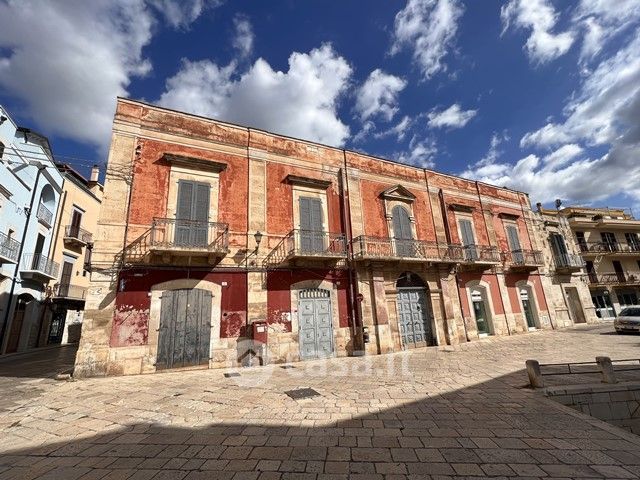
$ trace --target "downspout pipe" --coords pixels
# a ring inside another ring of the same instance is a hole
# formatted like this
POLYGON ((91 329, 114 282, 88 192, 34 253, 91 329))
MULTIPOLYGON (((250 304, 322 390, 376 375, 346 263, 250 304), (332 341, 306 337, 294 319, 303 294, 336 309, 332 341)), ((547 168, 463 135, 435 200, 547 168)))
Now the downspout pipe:
POLYGON ((342 199, 343 217, 345 220, 345 228, 347 237, 348 251, 347 260, 349 280, 349 293, 353 323, 353 329, 354 341, 353 352, 359 351, 364 352, 365 348, 364 341, 362 320, 360 316, 360 307, 358 301, 359 296, 357 278, 354 273, 353 260, 353 239, 352 224, 350 204, 350 196, 347 166, 346 150, 343 148, 343 171, 341 175, 343 185, 342 188, 342 199))
POLYGON ((20 245, 18 252, 18 260, 15 267, 8 299, 4 318, 0 332, 0 353, 5 353, 5 339, 8 325, 9 315, 13 302, 13 296, 15 291, 15 287, 20 268, 20 263, 22 258, 25 240, 27 236, 29 223, 32 215, 35 198, 41 173, 47 167, 44 165, 39 165, 36 175, 28 212, 27 212, 20 245))

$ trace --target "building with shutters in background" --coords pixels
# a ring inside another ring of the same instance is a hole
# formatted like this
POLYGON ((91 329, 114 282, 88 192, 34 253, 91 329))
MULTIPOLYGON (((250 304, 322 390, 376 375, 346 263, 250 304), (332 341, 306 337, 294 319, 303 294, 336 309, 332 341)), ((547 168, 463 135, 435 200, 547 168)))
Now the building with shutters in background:
POLYGON ((92 277, 74 375, 132 374, 178 368, 238 366, 249 362, 285 362, 325 357, 384 353, 431 345, 453 345, 492 335, 513 335, 556 326, 556 310, 550 308, 545 287, 551 274, 543 250, 547 247, 526 194, 358 153, 175 111, 127 99, 118 99, 106 176, 104 196, 92 256, 92 277))
POLYGON ((570 206, 554 211, 546 211, 568 225, 572 237, 583 260, 585 272, 581 273, 584 283, 588 285, 595 313, 601 319, 612 319, 626 306, 636 305, 640 304, 640 220, 635 219, 631 211, 619 208, 597 208, 570 206))
POLYGON ((14 353, 47 344, 46 311, 48 282, 59 275, 59 264, 53 259, 52 250, 59 203, 62 191, 63 179, 55 164, 48 139, 28 128, 18 126, 4 109, 0 106, 0 353, 14 353))
POLYGON ((89 269, 93 239, 97 224, 100 209, 103 187, 99 182, 99 170, 97 166, 93 166, 89 180, 67 164, 57 164, 57 168, 63 176, 63 185, 52 248, 52 259, 60 266, 58 276, 49 282, 47 291, 48 311, 44 318, 48 344, 75 343, 79 341, 81 324, 83 318, 85 298, 90 279, 89 269))

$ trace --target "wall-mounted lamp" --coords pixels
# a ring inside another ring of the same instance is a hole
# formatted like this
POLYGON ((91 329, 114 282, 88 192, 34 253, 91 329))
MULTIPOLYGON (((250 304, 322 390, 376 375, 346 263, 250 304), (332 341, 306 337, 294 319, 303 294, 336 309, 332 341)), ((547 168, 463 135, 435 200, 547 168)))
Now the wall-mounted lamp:
POLYGON ((256 231, 256 232, 254 235, 255 242, 256 244, 255 250, 257 253, 260 244, 263 237, 263 235, 260 231, 256 231))

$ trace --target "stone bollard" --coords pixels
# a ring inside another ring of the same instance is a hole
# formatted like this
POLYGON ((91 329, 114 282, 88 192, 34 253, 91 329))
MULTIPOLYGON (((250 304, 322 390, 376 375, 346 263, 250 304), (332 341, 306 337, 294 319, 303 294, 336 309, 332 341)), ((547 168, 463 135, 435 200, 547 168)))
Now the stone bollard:
POLYGON ((617 383, 617 381, 611 359, 609 357, 600 356, 596 357, 596 362, 600 367, 604 383, 617 383))
POLYGON ((535 360, 526 360, 526 367, 529 378, 530 384, 533 388, 544 388, 544 381, 541 373, 539 361, 535 360))

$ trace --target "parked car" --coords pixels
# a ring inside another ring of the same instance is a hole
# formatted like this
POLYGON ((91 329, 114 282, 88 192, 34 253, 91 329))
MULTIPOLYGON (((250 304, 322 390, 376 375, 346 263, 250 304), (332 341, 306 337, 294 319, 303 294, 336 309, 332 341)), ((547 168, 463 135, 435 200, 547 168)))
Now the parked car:
POLYGON ((640 307, 627 307, 622 310, 618 316, 614 321, 614 327, 617 333, 632 332, 640 332, 640 307))

